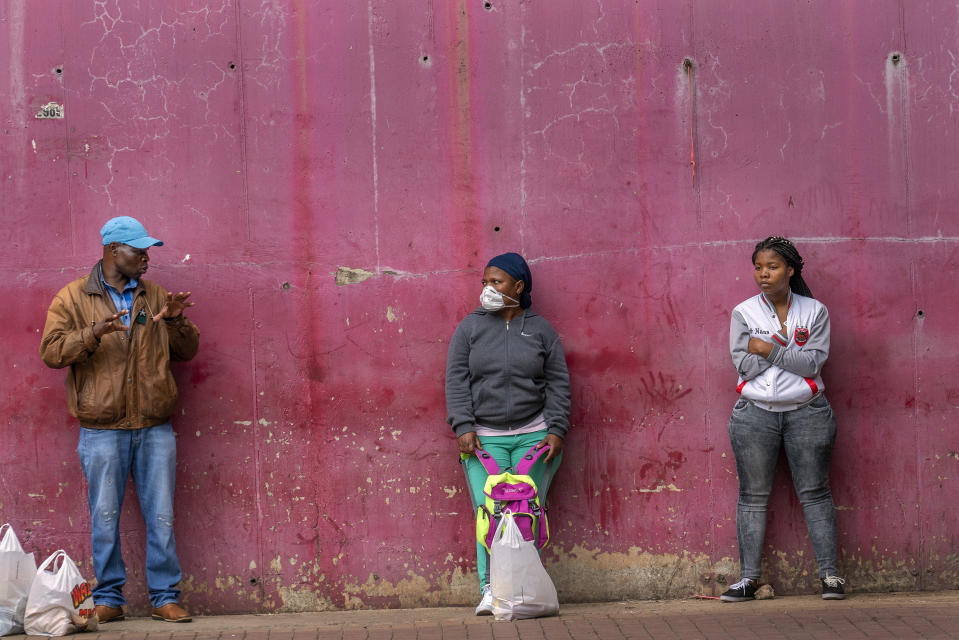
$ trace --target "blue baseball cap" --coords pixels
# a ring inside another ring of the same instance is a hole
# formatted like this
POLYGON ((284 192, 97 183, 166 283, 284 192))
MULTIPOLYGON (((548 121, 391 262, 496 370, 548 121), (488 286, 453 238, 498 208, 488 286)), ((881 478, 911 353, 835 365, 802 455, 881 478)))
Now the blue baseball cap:
POLYGON ((144 226, 137 220, 128 216, 120 216, 108 220, 101 230, 102 244, 107 245, 114 242, 128 245, 140 249, 146 249, 153 246, 162 246, 163 242, 148 235, 144 226))

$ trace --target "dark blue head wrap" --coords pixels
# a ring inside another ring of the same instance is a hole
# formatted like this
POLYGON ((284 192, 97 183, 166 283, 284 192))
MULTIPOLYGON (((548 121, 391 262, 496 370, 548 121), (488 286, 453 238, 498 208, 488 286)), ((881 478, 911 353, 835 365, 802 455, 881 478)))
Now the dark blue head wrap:
POLYGON ((499 255, 493 258, 487 263, 487 267, 496 267, 502 270, 518 281, 524 281, 524 286, 520 300, 520 306, 525 309, 531 307, 532 276, 528 265, 522 256, 517 253, 510 252, 499 255))

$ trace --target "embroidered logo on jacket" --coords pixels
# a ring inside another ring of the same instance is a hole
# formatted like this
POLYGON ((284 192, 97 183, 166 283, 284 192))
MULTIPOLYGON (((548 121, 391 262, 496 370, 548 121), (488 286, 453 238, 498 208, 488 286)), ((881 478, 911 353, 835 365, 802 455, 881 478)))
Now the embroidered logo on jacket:
POLYGON ((800 327, 795 330, 794 339, 797 345, 802 346, 808 341, 809 337, 809 332, 808 328, 804 327, 800 327))

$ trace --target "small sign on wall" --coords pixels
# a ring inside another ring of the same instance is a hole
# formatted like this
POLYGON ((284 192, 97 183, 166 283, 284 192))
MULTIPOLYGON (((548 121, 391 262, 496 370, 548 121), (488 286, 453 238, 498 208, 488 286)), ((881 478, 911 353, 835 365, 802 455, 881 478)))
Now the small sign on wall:
POLYGON ((42 106, 35 116, 38 119, 64 119, 64 106, 53 102, 47 104, 42 106))

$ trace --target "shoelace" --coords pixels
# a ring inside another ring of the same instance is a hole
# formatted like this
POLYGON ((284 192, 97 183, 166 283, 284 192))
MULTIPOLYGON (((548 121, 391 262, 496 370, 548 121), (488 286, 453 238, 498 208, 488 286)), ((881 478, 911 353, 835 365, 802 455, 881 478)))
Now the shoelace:
POLYGON ((845 580, 839 577, 835 576, 827 576, 823 580, 826 585, 831 588, 835 588, 839 585, 845 585, 845 580))
POLYGON ((752 580, 745 578, 730 586, 731 589, 741 589, 745 590, 746 587, 751 584, 752 580))

